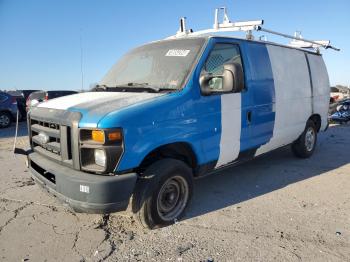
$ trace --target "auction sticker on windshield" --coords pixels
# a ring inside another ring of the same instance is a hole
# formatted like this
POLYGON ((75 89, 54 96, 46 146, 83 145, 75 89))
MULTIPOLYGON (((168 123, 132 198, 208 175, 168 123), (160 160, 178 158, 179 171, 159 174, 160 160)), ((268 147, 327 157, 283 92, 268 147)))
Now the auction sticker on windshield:
POLYGON ((191 50, 175 49, 172 49, 168 50, 168 51, 165 56, 182 56, 184 57, 188 55, 190 51, 191 50))

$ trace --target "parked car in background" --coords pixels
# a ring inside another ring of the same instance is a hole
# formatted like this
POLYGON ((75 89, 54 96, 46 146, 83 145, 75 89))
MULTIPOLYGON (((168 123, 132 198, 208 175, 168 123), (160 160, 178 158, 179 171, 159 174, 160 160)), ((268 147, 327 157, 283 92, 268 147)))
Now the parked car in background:
POLYGON ((40 90, 36 90, 30 89, 32 90, 21 90, 7 91, 8 94, 16 96, 21 96, 19 95, 23 96, 25 100, 27 100, 30 94, 37 91, 41 91, 40 90))
POLYGON ((6 93, 16 98, 17 102, 17 106, 19 111, 19 121, 22 121, 26 119, 26 102, 30 94, 39 90, 9 90, 11 91, 7 91, 6 93))
POLYGON ((26 108, 27 112, 32 106, 35 106, 40 103, 51 99, 61 97, 78 93, 77 91, 67 90, 60 90, 46 91, 40 90, 42 91, 37 91, 30 94, 26 101, 26 108))
POLYGON ((17 100, 15 96, 11 96, 11 95, 4 92, 0 92, 0 128, 4 128, 10 126, 11 122, 13 122, 16 118, 18 108, 17 107, 17 100))

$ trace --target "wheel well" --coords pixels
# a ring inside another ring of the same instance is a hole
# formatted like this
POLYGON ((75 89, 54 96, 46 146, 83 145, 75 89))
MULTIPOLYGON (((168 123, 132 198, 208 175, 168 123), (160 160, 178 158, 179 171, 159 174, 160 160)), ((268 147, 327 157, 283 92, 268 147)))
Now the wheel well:
POLYGON ((188 143, 182 142, 177 142, 175 143, 168 144, 159 147, 150 152, 143 160, 137 169, 138 172, 143 173, 146 168, 155 162, 161 159, 168 158, 172 158, 180 160, 184 162, 193 169, 197 166, 197 160, 192 148, 188 143))
POLYGON ((320 130, 321 126, 321 118, 319 114, 315 114, 313 115, 309 118, 309 119, 313 121, 314 122, 316 126, 317 132, 320 130))

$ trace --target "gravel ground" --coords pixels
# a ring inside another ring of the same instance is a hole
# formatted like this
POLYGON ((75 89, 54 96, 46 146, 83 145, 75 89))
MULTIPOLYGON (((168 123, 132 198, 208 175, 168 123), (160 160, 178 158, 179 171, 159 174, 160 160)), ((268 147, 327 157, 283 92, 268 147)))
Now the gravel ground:
MULTIPOLYGON (((350 125, 331 127, 327 132, 320 134, 317 148, 313 158, 305 160, 296 159, 288 149, 279 150, 240 166, 229 169, 219 174, 203 178, 195 182, 195 193, 184 219, 171 226, 151 231, 141 228, 133 219, 129 211, 107 215, 76 214, 71 212, 56 199, 49 195, 34 184, 25 166, 23 156, 14 156, 11 151, 13 141, 14 127, 0 130, 0 261, 7 261, 191 261, 301 261, 350 261, 350 125)), ((27 142, 25 123, 21 123, 19 144, 25 146, 27 142)))

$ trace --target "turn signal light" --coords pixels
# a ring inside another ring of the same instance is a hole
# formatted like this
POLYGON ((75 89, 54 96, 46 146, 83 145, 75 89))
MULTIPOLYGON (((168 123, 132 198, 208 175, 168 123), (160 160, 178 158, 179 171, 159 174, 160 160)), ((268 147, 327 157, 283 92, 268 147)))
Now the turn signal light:
POLYGON ((93 130, 92 133, 92 140, 96 142, 104 143, 105 141, 105 136, 104 131, 98 130, 93 130))
POLYGON ((122 135, 120 131, 112 131, 114 132, 109 132, 108 135, 108 140, 111 141, 120 141, 122 139, 122 135))

